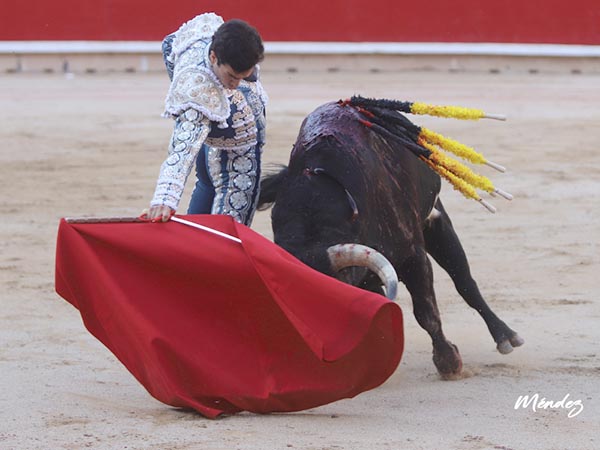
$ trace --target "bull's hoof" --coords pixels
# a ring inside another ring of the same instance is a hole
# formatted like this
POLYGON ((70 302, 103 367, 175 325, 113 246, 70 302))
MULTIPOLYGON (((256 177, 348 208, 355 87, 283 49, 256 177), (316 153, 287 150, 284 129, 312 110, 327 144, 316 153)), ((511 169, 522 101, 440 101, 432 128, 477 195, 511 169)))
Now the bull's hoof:
POLYGON ((524 344, 524 340, 516 333, 508 339, 502 341, 497 344, 497 349, 499 353, 503 354, 507 354, 512 352, 515 347, 518 347, 524 344))
POLYGON ((510 339, 510 342, 513 347, 518 347, 524 344, 525 342, 519 335, 515 333, 510 339))
POLYGON ((513 351, 513 347, 508 339, 503 341, 497 344, 497 349, 499 353, 504 354, 508 354, 512 352, 513 351))
POLYGON ((457 347, 448 341, 442 348, 434 348, 433 357, 433 361, 441 378, 445 380, 456 380, 462 378, 462 360, 457 347))

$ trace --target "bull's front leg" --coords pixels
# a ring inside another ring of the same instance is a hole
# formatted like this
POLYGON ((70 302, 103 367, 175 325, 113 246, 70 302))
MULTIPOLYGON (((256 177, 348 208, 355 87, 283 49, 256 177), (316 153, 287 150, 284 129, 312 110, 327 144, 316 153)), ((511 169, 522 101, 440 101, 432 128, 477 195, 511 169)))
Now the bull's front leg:
POLYGON ((427 251, 450 276, 454 283, 457 290, 470 307, 478 311, 487 325, 490 332, 496 343, 498 351, 503 354, 510 353, 514 348, 523 344, 524 340, 495 314, 483 298, 476 283, 472 277, 466 255, 453 227, 450 219, 439 199, 435 207, 439 212, 438 216, 427 224, 424 233, 427 251))
POLYGON ((431 336, 433 347, 433 361, 441 377, 445 379, 454 379, 459 378, 462 370, 462 361, 457 347, 445 338, 442 328, 441 319, 433 286, 433 274, 431 264, 424 249, 419 249, 416 254, 405 261, 399 271, 399 277, 406 286, 411 296, 416 319, 419 324, 431 336))

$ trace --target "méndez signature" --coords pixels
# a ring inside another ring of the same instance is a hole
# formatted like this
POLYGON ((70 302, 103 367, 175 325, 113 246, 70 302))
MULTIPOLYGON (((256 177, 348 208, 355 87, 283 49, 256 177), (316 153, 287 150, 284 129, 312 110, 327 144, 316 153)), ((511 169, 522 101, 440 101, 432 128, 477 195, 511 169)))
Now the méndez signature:
POLYGON ((575 400, 569 400, 570 394, 566 394, 562 400, 555 401, 546 399, 545 397, 540 397, 539 392, 532 395, 519 396, 513 408, 516 410, 520 408, 525 409, 531 407, 533 411, 552 409, 563 409, 568 410, 567 418, 574 418, 582 412, 584 408, 582 400, 579 399, 575 400))

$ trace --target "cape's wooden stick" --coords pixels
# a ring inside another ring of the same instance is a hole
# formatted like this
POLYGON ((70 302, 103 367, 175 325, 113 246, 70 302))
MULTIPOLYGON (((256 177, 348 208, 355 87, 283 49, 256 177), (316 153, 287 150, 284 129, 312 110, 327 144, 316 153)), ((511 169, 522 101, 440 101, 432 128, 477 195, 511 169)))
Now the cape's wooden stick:
MULTIPOLYGON (((80 218, 65 218, 65 222, 72 224, 84 224, 115 223, 150 223, 150 221, 139 217, 82 217, 80 218)), ((238 243, 242 243, 241 239, 211 228, 174 216, 171 216, 170 220, 181 224, 205 231, 238 243)))
POLYGON ((135 223, 148 222, 138 217, 78 217, 76 218, 64 218, 67 223, 81 224, 108 223, 135 223))

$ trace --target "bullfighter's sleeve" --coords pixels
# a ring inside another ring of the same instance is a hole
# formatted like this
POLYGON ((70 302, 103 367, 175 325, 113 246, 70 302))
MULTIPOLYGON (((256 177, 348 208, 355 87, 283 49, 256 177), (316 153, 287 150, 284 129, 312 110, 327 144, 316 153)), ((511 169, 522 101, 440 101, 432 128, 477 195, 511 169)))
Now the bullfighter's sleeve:
POLYGON ((176 118, 173 134, 170 143, 167 157, 161 166, 155 192, 151 202, 151 206, 165 205, 176 211, 182 195, 187 178, 202 146, 210 130, 210 121, 194 109, 188 109, 176 118))

